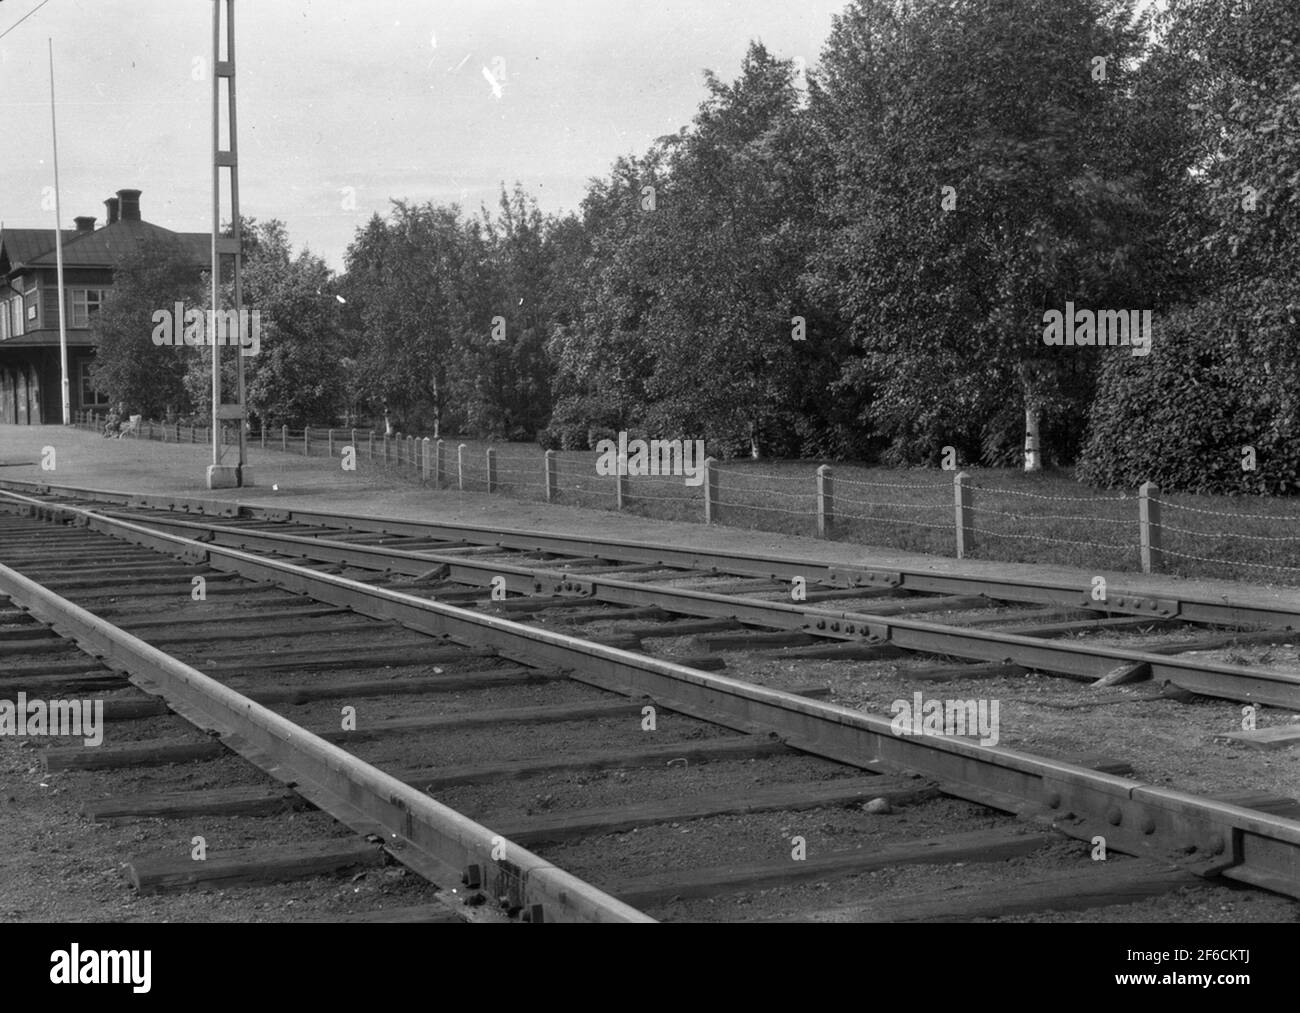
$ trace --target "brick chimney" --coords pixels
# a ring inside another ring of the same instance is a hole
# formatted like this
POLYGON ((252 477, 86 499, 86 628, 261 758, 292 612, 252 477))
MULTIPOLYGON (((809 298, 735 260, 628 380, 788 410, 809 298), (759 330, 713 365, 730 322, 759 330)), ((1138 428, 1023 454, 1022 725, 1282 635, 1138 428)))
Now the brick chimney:
POLYGON ((92 216, 81 216, 73 218, 78 233, 94 231, 96 218, 92 216))
POLYGON ((141 221, 140 204, 141 191, 137 189, 120 189, 117 193, 120 204, 120 215, 122 221, 141 221))
POLYGON ((105 225, 109 226, 118 222, 119 218, 119 197, 110 197, 104 201, 107 211, 105 225))

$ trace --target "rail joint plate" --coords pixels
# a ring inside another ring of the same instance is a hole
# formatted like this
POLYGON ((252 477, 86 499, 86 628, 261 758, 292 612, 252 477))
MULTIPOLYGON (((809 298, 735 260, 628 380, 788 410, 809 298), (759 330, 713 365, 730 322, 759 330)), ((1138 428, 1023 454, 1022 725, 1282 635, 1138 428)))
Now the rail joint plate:
POLYGON ((1166 599, 1121 592, 1108 594, 1104 602, 1095 601, 1088 595, 1084 595, 1081 603, 1085 608, 1143 616, 1170 618, 1178 616, 1181 610, 1181 602, 1176 599, 1166 599))
POLYGON ((889 627, 885 624, 838 618, 822 613, 805 613, 803 628, 822 635, 847 639, 863 639, 882 642, 889 640, 889 627))
POLYGON ((896 587, 902 584, 902 574, 896 571, 865 570, 833 567, 828 570, 827 582, 837 587, 896 587))

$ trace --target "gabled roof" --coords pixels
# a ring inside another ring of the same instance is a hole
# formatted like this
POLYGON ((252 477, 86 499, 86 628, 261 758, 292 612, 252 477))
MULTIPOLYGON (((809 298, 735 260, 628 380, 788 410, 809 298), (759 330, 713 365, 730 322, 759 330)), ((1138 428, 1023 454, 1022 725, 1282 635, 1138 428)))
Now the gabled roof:
MULTIPOLYGON (((27 263, 43 253, 54 249, 53 229, 5 228, 0 231, 0 275, 7 275, 16 268, 27 263)), ((65 247, 77 234, 75 230, 62 230, 62 236, 65 247)))
MULTIPOLYGON (((178 233, 141 220, 121 220, 92 231, 62 230, 64 267, 115 267, 136 253, 145 242, 151 239, 177 242, 188 260, 198 268, 211 262, 211 236, 205 233, 178 233)), ((52 230, 6 228, 0 232, 0 274, 7 275, 21 268, 56 266, 57 258, 52 230)))

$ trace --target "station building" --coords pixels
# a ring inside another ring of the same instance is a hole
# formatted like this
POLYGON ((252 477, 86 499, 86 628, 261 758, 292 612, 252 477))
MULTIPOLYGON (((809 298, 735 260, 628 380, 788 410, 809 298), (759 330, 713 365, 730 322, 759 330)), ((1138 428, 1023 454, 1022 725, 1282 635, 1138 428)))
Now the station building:
MULTIPOLYGON (((0 424, 61 424, 62 408, 56 242, 53 229, 9 228, 0 226, 0 424)), ((94 217, 75 217, 73 230, 62 230, 65 310, 71 404, 73 413, 83 409, 106 410, 108 400, 90 386, 90 365, 94 362, 95 342, 91 328, 96 312, 111 295, 115 268, 137 251, 144 240, 157 237, 174 240, 199 272, 211 264, 211 239, 208 233, 177 233, 141 219, 140 189, 123 189, 105 202, 108 217, 99 228, 94 217)))

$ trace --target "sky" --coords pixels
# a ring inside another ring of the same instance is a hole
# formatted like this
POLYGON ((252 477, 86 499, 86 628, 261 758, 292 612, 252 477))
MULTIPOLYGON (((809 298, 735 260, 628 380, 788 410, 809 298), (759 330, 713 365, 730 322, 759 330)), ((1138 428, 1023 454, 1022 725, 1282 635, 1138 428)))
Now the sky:
MULTIPOLYGON (((495 208, 501 184, 520 182, 547 211, 577 210, 590 177, 603 175, 619 155, 643 152, 656 138, 689 123, 704 95, 703 70, 734 79, 750 40, 760 40, 775 54, 814 66, 843 0, 263 0, 235 2, 237 124, 241 213, 284 222, 295 247, 307 246, 339 271, 347 245, 372 213, 388 214, 390 198, 495 208)), ((143 218, 176 231, 209 231, 211 222, 211 0, 49 0, 15 28, 42 0, 0 0, 0 88, 5 116, 0 121, 0 221, 11 227, 55 227, 47 189, 53 184, 48 41, 53 40, 62 226, 78 215, 105 216, 103 200, 123 188, 140 188, 143 218)))

